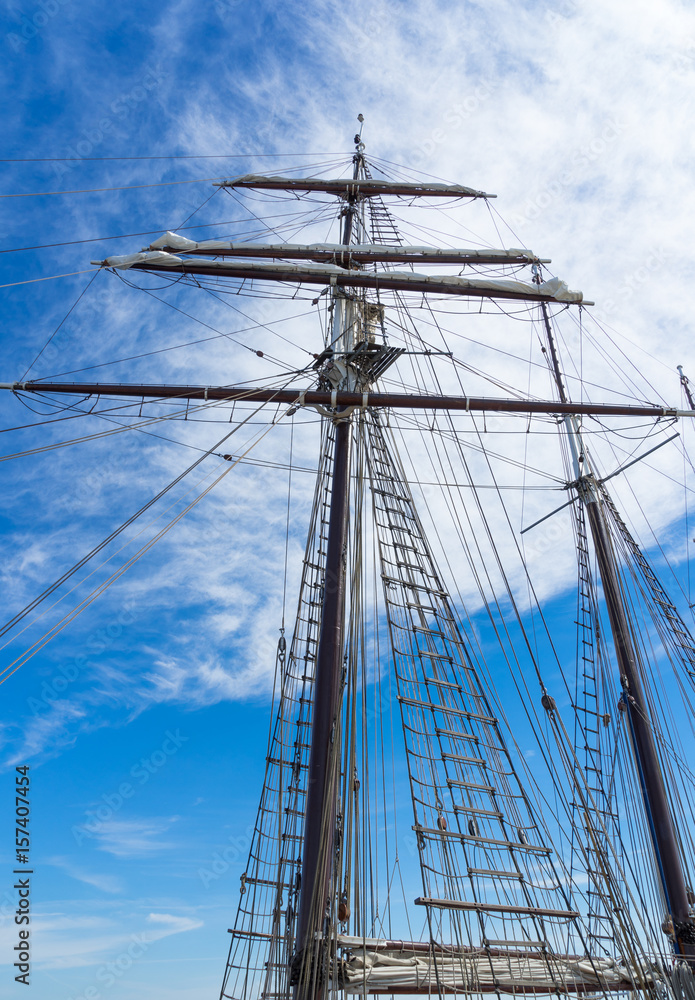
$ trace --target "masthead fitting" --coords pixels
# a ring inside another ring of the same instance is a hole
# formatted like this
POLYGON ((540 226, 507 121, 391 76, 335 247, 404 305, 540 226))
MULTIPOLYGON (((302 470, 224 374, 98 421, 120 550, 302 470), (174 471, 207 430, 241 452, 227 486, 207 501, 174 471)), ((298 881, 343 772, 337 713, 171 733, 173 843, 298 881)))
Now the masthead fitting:
POLYGON ((360 124, 360 128, 359 132, 355 134, 354 141, 356 148, 357 153, 360 154, 364 152, 365 146, 361 139, 362 132, 364 120, 364 115, 360 113, 357 118, 360 124))

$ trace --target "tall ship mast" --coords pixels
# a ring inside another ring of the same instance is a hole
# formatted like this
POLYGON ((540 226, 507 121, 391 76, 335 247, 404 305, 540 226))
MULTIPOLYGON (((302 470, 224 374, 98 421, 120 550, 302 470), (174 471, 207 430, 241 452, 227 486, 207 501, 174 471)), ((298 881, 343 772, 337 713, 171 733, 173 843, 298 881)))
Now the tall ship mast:
MULTIPOLYGON (((310 295, 318 323, 301 328, 311 362, 268 384, 185 385, 28 380, 2 384, 17 395, 137 400, 273 411, 273 426, 309 412, 320 421, 314 489, 293 627, 281 633, 276 652, 274 699, 263 788, 230 936, 220 1000, 322 1000, 334 995, 549 995, 695 997, 695 947, 692 747, 695 646, 686 615, 667 589, 607 485, 677 438, 672 425, 694 419, 695 405, 682 367, 683 407, 622 392, 601 400, 568 356, 565 321, 583 338, 587 300, 545 269, 550 262, 525 249, 413 241, 400 230, 393 205, 445 214, 462 204, 489 204, 494 195, 471 187, 390 176, 368 159, 360 131, 347 175, 294 177, 252 174, 217 183, 233 196, 307 204, 306 229, 329 222, 337 242, 194 240, 170 231, 142 251, 92 262, 134 281, 140 273, 201 287, 216 294, 310 295), (531 470, 524 447, 500 456, 490 444, 488 421, 512 421, 525 441, 534 427, 555 441, 562 466, 554 480, 562 501, 513 536, 512 555, 525 587, 512 583, 506 551, 511 525, 495 461, 531 470), (479 338, 486 313, 531 324, 546 390, 508 385, 503 372, 487 375, 495 394, 464 391, 476 373, 449 329, 465 311, 479 338), (553 630, 523 546, 541 524, 560 524, 577 561, 577 596, 568 627, 553 630), (649 428, 627 458, 604 470, 609 421, 649 428), (509 700, 518 697, 537 741, 543 776, 529 768, 509 700)), ((247 454, 226 453, 211 450, 226 466, 217 483, 247 454)))

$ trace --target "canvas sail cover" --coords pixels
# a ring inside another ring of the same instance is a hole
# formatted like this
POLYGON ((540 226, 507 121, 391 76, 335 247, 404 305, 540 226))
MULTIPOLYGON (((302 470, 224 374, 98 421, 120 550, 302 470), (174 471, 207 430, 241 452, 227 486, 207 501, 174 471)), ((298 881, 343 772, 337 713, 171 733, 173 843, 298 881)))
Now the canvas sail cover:
MULTIPOLYGON (((387 271, 377 276, 387 288, 386 283, 398 282, 399 287, 405 289, 412 285, 418 291, 422 286, 431 285, 433 291, 440 291, 443 285, 450 293, 486 295, 505 294, 531 300, 550 298, 563 303, 582 303, 583 292, 570 290, 564 281, 554 276, 538 285, 512 279, 470 279, 457 276, 436 276, 411 272, 387 271)), ((122 270, 136 266, 146 269, 148 265, 158 269, 165 268, 190 269, 194 274, 196 268, 205 269, 204 273, 215 272, 222 276, 234 277, 234 266, 224 261, 211 261, 205 258, 183 257, 160 250, 111 257, 91 263, 122 270)), ((276 281, 280 273, 280 280, 291 281, 307 275, 316 280, 331 283, 331 278, 342 279, 341 284, 350 284, 355 278, 354 272, 334 264, 315 264, 310 265, 272 264, 272 271, 276 281)), ((268 272, 269 265, 244 262, 244 270, 261 281, 268 272)))
POLYGON ((495 198, 496 196, 464 185, 433 182, 408 182, 371 178, 338 178, 326 179, 318 177, 295 178, 278 175, 247 174, 227 181, 212 182, 217 187, 261 188, 288 191, 312 191, 343 194, 354 197, 368 197, 372 195, 390 195, 412 197, 444 197, 495 198))
MULTIPOLYGON (((483 949, 445 953, 417 953, 406 950, 388 950, 379 946, 379 941, 369 941, 362 947, 349 946, 348 956, 340 966, 337 978, 342 989, 348 994, 431 992, 436 994, 438 990, 449 992, 477 993, 497 990, 508 993, 531 991, 553 993, 558 991, 583 992, 605 989, 611 990, 634 989, 638 984, 627 968, 614 959, 567 957, 540 952, 506 952, 483 949)), ((654 984, 664 978, 655 968, 646 974, 642 971, 639 979, 654 984)), ((337 942, 347 948, 347 938, 339 938, 337 942)))
POLYGON ((153 251, 165 249, 187 252, 204 252, 215 251, 253 256, 254 251, 264 254, 274 251, 285 257, 294 254, 306 255, 311 253, 343 255, 348 251, 350 255, 378 254, 387 251, 392 253, 397 252, 400 257, 407 256, 416 259, 421 256, 450 258, 457 255, 466 260, 479 257, 487 260, 494 257, 501 263, 523 259, 533 263, 538 259, 533 252, 519 248, 499 249, 460 248, 456 249, 416 245, 385 246, 380 244, 351 244, 348 248, 343 244, 328 243, 308 244, 282 243, 257 243, 240 241, 218 240, 195 241, 168 230, 164 235, 151 243, 149 249, 153 251))

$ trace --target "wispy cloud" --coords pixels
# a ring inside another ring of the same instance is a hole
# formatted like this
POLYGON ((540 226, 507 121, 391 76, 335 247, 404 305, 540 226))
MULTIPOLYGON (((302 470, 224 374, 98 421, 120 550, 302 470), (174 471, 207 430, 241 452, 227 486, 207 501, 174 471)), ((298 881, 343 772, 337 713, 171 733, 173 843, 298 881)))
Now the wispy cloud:
POLYGON ((98 849, 121 859, 147 857, 170 850, 174 845, 172 841, 163 839, 163 835, 169 831, 178 818, 177 816, 165 818, 152 817, 143 819, 110 819, 100 824, 94 834, 98 849))
POLYGON ((105 893, 116 894, 123 891, 123 881, 114 875, 89 871, 85 867, 75 863, 67 857, 53 857, 48 859, 48 863, 63 871, 72 878, 91 886, 105 893))
POLYGON ((153 941, 175 934, 181 933, 198 928, 203 926, 203 922, 194 918, 183 916, 179 916, 166 913, 150 913, 147 917, 147 921, 150 925, 154 925, 155 929, 148 932, 149 939, 153 941))
POLYGON ((78 703, 62 699, 56 699, 47 706, 44 713, 28 716, 25 729, 20 744, 7 763, 11 766, 23 762, 47 751, 49 757, 57 754, 75 742, 79 733, 95 728, 99 724, 86 719, 86 709, 78 703))
MULTIPOLYGON (((147 953, 150 947, 171 936, 197 930, 203 926, 203 921, 193 915, 173 914, 165 909, 161 912, 143 911, 138 905, 134 912, 131 907, 126 927, 121 926, 118 912, 111 910, 105 915, 91 914, 87 917, 80 917, 67 912, 54 912, 50 914, 35 914, 32 929, 36 944, 36 968, 42 971, 69 969, 98 969, 103 963, 116 961, 121 953, 127 952, 134 939, 140 946, 137 953, 141 956, 147 953)), ((10 951, 14 940, 12 927, 0 928, 0 943, 10 951)))

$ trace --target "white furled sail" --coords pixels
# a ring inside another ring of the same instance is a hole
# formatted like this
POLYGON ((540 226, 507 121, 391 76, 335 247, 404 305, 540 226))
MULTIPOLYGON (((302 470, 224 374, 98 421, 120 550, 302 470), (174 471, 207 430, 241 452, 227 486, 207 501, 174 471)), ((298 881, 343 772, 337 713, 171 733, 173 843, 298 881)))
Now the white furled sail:
POLYGON ((457 276, 444 276, 392 271, 384 271, 377 274, 359 273, 333 264, 315 264, 308 266, 289 264, 277 264, 269 265, 244 262, 240 264, 180 256, 158 250, 111 257, 93 263, 119 270, 134 268, 153 271, 179 271, 185 274, 195 274, 244 279, 272 280, 316 284, 380 288, 385 290, 426 292, 532 301, 553 301, 580 305, 584 301, 581 291, 570 291, 565 283, 555 276, 538 285, 509 279, 470 279, 457 276))
POLYGON ((327 260, 338 262, 348 259, 354 264, 376 262, 445 263, 480 263, 519 264, 549 263, 548 259, 541 259, 531 252, 519 248, 509 249, 458 249, 408 245, 396 246, 373 244, 351 244, 347 246, 336 244, 263 243, 219 240, 195 241, 169 231, 150 244, 149 250, 164 250, 171 252, 201 253, 225 256, 264 257, 327 260))

